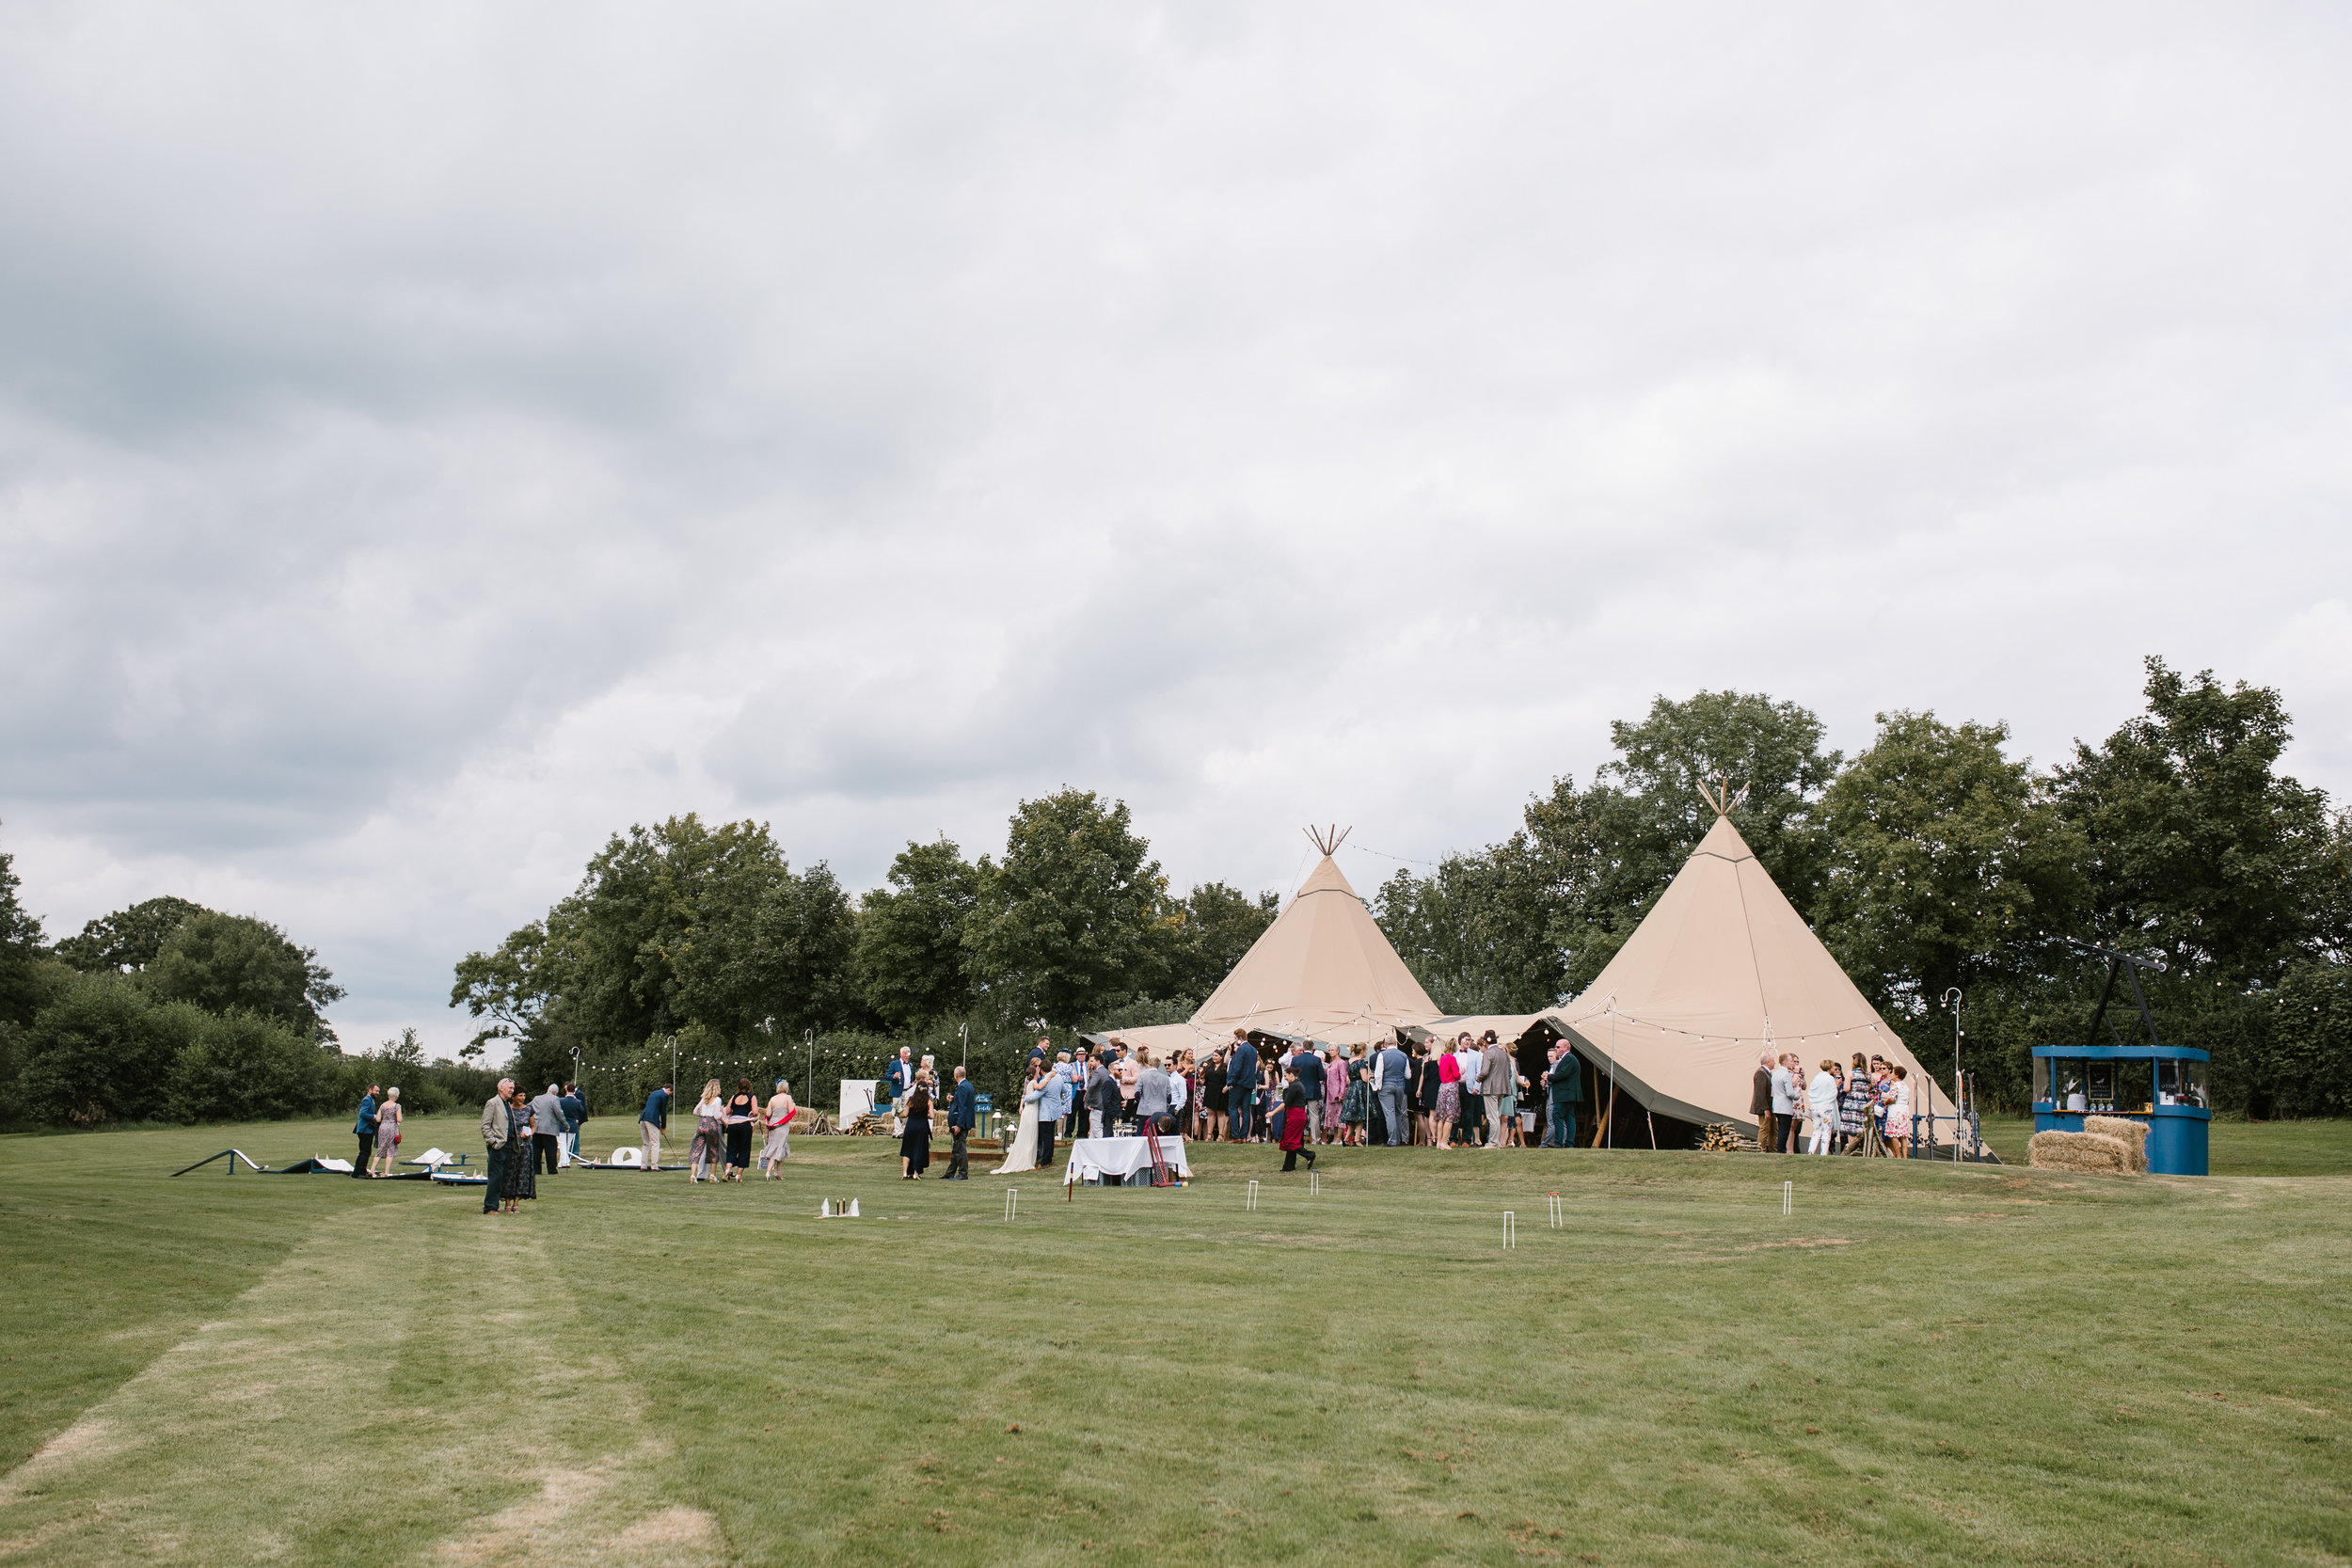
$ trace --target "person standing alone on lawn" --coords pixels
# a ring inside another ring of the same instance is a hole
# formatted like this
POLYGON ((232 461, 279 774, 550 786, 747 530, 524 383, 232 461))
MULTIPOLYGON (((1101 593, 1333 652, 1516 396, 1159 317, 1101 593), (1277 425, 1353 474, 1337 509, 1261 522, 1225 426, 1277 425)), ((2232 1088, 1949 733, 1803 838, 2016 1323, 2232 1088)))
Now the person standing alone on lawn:
POLYGON ((485 1170, 486 1181, 483 1212, 488 1214, 500 1212, 503 1204, 505 1165, 510 1155, 511 1132, 509 1098, 515 1087, 512 1080, 501 1078, 496 1092, 485 1104, 481 1120, 481 1130, 485 1148, 485 1170))
MULTIPOLYGON (((954 1087, 947 1115, 947 1124, 951 1136, 951 1154, 946 1180, 969 1180, 967 1137, 977 1122, 977 1090, 967 1080, 965 1069, 960 1065, 954 1069, 954 1087)), ((1040 1126, 1045 1125, 1045 1119, 1041 1116, 1040 1126)))
POLYGON ((352 1174, 357 1180, 368 1177, 378 1128, 377 1096, 380 1092, 380 1085, 371 1084, 360 1103, 354 1130, 358 1142, 358 1151, 352 1174))
POLYGON ((661 1138, 669 1118, 673 1086, 665 1083, 649 1094, 641 1114, 640 1126, 644 1169, 660 1169, 661 1138))

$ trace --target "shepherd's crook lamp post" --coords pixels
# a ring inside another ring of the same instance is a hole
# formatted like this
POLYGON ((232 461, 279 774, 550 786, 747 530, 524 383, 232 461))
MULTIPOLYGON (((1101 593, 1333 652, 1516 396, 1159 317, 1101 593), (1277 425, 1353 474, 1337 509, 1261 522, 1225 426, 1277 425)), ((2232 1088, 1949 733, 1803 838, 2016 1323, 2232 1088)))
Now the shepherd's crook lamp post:
POLYGON ((1951 1007, 1954 1017, 1955 1127, 1954 1137, 1956 1161, 1962 1128, 1966 1124, 1963 1097, 1961 1010, 1964 992, 1957 987, 1948 989, 1943 995, 1944 1002, 1951 1007))

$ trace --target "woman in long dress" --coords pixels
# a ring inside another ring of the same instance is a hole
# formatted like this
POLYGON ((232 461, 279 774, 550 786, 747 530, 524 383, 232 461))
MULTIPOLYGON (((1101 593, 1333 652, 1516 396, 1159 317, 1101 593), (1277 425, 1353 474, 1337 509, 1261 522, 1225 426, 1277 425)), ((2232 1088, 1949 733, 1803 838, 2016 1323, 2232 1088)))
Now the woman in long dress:
POLYGON ((535 1199, 535 1160, 528 1158, 516 1159, 511 1151, 520 1150, 527 1156, 532 1148, 532 1118, 526 1091, 518 1085, 513 1092, 508 1103, 510 1154, 503 1168, 503 1206, 508 1212, 518 1212, 518 1201, 525 1198, 535 1199))
POLYGON ((1013 1174, 1035 1169, 1041 1103, 1046 1091, 1044 1063, 1033 1061, 1029 1064, 1027 1080, 1023 1088, 1019 1126, 1016 1135, 1008 1148, 1004 1162, 993 1170, 992 1174, 1013 1174))
POLYGON ((932 1132, 930 1071, 926 1069, 917 1070, 914 1087, 906 1101, 906 1127, 901 1138, 902 1180, 920 1180, 929 1165, 932 1132))
POLYGON ((767 1180, 780 1179, 782 1163, 789 1157, 788 1124, 798 1110, 790 1096, 787 1079, 775 1080, 775 1092, 768 1101, 764 1113, 766 1135, 760 1153, 760 1164, 767 1180))
POLYGON ((380 1178, 389 1177, 401 1137, 400 1125, 403 1114, 399 1101, 400 1089, 395 1085, 387 1091, 385 1102, 379 1110, 377 1140, 370 1175, 380 1178))

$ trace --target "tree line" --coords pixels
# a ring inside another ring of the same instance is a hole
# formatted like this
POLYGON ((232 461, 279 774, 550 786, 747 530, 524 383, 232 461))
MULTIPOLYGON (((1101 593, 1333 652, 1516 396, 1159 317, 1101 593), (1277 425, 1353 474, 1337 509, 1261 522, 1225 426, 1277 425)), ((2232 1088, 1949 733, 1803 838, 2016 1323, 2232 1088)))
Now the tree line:
MULTIPOLYGON (((1818 715, 1762 694, 1707 691, 1612 725, 1614 756, 1585 783, 1560 776, 1505 840, 1390 877, 1370 900, 1376 918, 1438 1005, 1457 1013, 1536 1011, 1577 995, 1605 967, 1712 823, 1699 783, 1728 781, 1735 825, 1869 999, 1941 1077, 1949 1071, 1953 990, 1963 995, 1966 1057, 1990 1105, 2024 1105, 2031 1045, 2084 1038, 2103 972, 2078 944, 2111 944, 2162 962, 2149 997, 2166 1039, 2212 1049, 2217 1102, 2259 1116, 2352 1112, 2352 823, 2279 767, 2292 723, 2277 690, 2178 673, 2150 658, 2143 711, 2045 768, 2010 755, 2008 726, 1891 711, 1854 757, 1828 750, 1818 715)), ((1067 788, 1014 809, 1002 852, 971 858, 946 838, 906 844, 881 886, 853 897, 822 860, 796 870, 767 825, 677 816, 613 834, 548 914, 456 964, 451 1001, 481 1023, 460 1061, 426 1064, 410 1036, 364 1058, 341 1055, 320 1017, 340 992, 313 954, 263 922, 160 898, 91 923, 80 936, 44 947, 0 855, 0 1117, 79 1124, 151 1114, 157 1090, 179 1117, 294 1115, 352 1100, 371 1074, 421 1085, 426 1098, 478 1099, 494 1047, 531 1083, 580 1077, 600 1115, 620 1115, 664 1077, 790 1077, 803 1101, 827 1106, 841 1077, 872 1077, 901 1043, 968 1062, 982 1087, 1007 1092, 1033 1031, 1132 1026, 1186 1018, 1275 918, 1280 896, 1211 881, 1175 892, 1123 802, 1067 788)))
POLYGON ((796 871, 765 823, 707 823, 692 813, 612 835, 573 893, 492 950, 459 961, 451 1001, 484 1022, 471 1050, 504 1040, 528 1080, 578 1076, 607 1103, 638 1098, 677 1065, 683 1079, 787 1076, 812 1105, 831 1103, 841 1077, 873 1077, 901 1043, 969 1062, 976 1081, 998 1092, 1011 1088, 1020 1049, 1037 1030, 1183 1019, 1272 922, 1279 898, 1209 881, 1175 894, 1123 802, 1068 788, 1016 808, 1002 854, 968 859, 953 841, 910 842, 895 857, 883 885, 853 900, 824 861, 796 871))
POLYGON ((258 917, 227 914, 170 895, 151 899, 87 923, 78 935, 44 946, 40 922, 22 906, 11 856, 0 852, 0 1123, 89 1127, 127 1121, 252 1120, 329 1113, 354 1106, 369 1082, 400 1083, 407 1104, 423 1114, 487 1098, 496 1075, 454 1062, 428 1063, 413 1028, 367 1055, 346 1054, 324 1020, 324 1011, 344 994, 316 954, 258 917))

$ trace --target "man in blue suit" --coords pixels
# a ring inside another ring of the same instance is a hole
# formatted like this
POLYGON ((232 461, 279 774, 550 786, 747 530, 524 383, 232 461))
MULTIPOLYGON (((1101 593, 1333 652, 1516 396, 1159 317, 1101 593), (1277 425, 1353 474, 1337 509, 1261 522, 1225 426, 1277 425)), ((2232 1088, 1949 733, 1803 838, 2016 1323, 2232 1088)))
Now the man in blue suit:
POLYGON ((1320 1141, 1324 1132, 1323 1119, 1327 1084, 1325 1065, 1312 1050, 1312 1041, 1301 1039, 1288 1062, 1289 1069, 1297 1074, 1306 1096, 1307 1137, 1310 1142, 1320 1141))
POLYGON ((1234 1032, 1234 1043, 1229 1054, 1227 1075, 1231 1141, 1245 1142, 1248 1140, 1259 1081, 1259 1055, 1249 1041, 1247 1029, 1238 1027, 1234 1032))
POLYGON ((1578 1105, 1582 1101, 1581 1064, 1566 1042, 1557 1043, 1554 1058, 1545 1076, 1549 1102, 1549 1121, 1547 1147, 1576 1148, 1578 1105))
POLYGON ((380 1085, 371 1085, 360 1103, 354 1130, 358 1139, 358 1152, 352 1175, 357 1179, 365 1179, 369 1176, 378 1128, 378 1097, 380 1085))
POLYGON ((947 1124, 951 1133, 952 1146, 949 1166, 945 1180, 969 1180, 967 1137, 977 1122, 977 1090, 967 1080, 964 1067, 959 1065, 953 1069, 955 1085, 948 1110, 947 1124))

